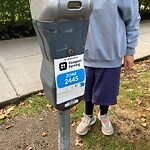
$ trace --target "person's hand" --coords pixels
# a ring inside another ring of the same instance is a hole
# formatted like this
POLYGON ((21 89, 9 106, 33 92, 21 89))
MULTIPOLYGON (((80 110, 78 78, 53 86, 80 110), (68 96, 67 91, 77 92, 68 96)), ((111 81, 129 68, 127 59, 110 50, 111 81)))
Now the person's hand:
POLYGON ((126 70, 131 68, 133 66, 134 60, 134 56, 132 55, 126 55, 124 58, 124 66, 126 70))

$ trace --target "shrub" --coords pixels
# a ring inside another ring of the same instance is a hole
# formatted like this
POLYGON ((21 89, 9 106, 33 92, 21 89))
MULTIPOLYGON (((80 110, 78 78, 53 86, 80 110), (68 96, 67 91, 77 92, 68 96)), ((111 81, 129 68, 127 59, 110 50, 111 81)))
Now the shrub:
POLYGON ((23 26, 21 25, 29 26, 31 27, 32 25, 30 12, 29 8, 29 4, 28 0, 1 0, 0 3, 0 30, 5 29, 9 26, 13 27, 18 26, 23 26))
POLYGON ((142 20, 149 19, 150 19, 150 0, 139 0, 140 13, 142 20))
MULTIPOLYGON (((5 39, 5 37, 2 35, 6 34, 3 32, 7 32, 9 34, 10 30, 12 33, 13 29, 15 33, 15 30, 19 30, 15 27, 19 27, 19 29, 24 30, 25 29, 26 31, 33 32, 32 20, 31 18, 29 6, 29 1, 27 0, 0 0, 0 37, 4 37, 3 39, 5 39)), ((145 19, 150 19, 150 0, 139 0, 140 6, 139 4, 140 10, 140 12, 142 20, 145 19)), ((31 34, 34 35, 34 34, 35 33, 31 34)), ((18 35, 17 38, 19 37, 18 35)), ((29 34, 28 36, 30 36, 29 34)), ((20 32, 19 33, 20 35, 20 32)))

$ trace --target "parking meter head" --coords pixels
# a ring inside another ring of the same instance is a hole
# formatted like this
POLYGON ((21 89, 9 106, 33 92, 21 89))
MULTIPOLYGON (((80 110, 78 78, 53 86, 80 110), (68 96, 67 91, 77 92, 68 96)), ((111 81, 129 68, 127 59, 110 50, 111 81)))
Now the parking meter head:
POLYGON ((56 21, 64 19, 88 19, 91 13, 92 9, 92 0, 31 0, 30 2, 31 14, 33 19, 41 22, 54 21, 56 21))
POLYGON ((45 95, 52 105, 57 109, 62 111, 69 109, 75 105, 80 101, 78 98, 84 94, 85 80, 85 76, 83 58, 84 48, 88 29, 89 21, 89 17, 92 10, 92 0, 57 0, 31 0, 30 5, 32 18, 33 20, 33 25, 35 29, 39 42, 43 58, 42 63, 41 71, 40 75, 45 95))

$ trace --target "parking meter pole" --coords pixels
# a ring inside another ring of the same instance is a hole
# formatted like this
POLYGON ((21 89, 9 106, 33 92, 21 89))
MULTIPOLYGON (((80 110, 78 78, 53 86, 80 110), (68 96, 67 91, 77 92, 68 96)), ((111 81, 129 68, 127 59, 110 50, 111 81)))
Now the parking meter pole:
POLYGON ((58 111, 58 149, 61 150, 70 150, 70 110, 65 110, 67 111, 58 111))

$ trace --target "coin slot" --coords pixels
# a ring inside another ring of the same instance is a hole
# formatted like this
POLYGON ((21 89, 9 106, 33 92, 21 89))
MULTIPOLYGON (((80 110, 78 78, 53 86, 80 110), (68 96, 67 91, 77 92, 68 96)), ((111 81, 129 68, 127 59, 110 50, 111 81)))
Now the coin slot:
POLYGON ((82 3, 79 1, 69 1, 68 4, 68 8, 71 9, 80 9, 82 7, 82 3))

